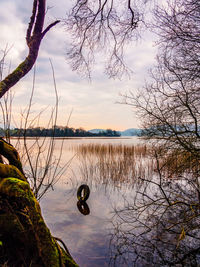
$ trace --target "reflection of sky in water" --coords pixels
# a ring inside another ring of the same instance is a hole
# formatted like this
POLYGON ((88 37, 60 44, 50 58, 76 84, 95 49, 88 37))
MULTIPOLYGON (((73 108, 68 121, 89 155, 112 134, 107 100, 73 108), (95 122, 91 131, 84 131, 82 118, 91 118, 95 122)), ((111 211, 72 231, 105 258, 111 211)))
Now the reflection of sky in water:
MULTIPOLYGON (((84 267, 107 266, 109 265, 109 254, 110 230, 112 227, 112 219, 114 207, 123 205, 123 198, 122 193, 127 194, 132 192, 131 191, 120 186, 115 187, 110 185, 97 184, 97 181, 86 181, 90 188, 90 196, 87 202, 90 210, 90 214, 86 216, 80 213, 77 207, 77 202, 76 191, 81 184, 86 183, 82 178, 78 169, 77 159, 75 156, 66 174, 55 186, 53 191, 48 192, 40 202, 44 218, 53 235, 62 239, 66 244, 73 257, 77 263, 84 267)), ((68 162, 74 155, 75 151, 70 150, 71 146, 90 143, 97 143, 104 144, 108 143, 117 144, 134 144, 138 142, 138 138, 119 138, 117 139, 71 139, 65 140, 63 148, 62 163, 68 162)), ((54 154, 55 158, 59 156, 59 151, 62 141, 57 139, 54 154)), ((30 144, 34 141, 29 139, 30 144)))
POLYGON ((109 260, 109 230, 112 226, 111 221, 113 216, 112 211, 115 204, 115 200, 120 199, 120 195, 119 191, 106 195, 105 187, 100 185, 98 189, 92 189, 87 203, 90 209, 90 215, 86 216, 82 215, 78 210, 76 205, 77 201, 76 194, 76 189, 72 190, 65 189, 65 183, 63 187, 48 194, 46 196, 41 202, 43 214, 49 228, 50 228, 53 235, 62 238, 70 250, 72 255, 80 266, 108 266, 109 260))
MULTIPOLYGON (((170 253, 170 260, 176 261, 182 252, 184 257, 195 248, 199 248, 199 230, 199 221, 195 224, 196 216, 193 223, 187 224, 188 218, 193 218, 193 206, 189 205, 185 219, 186 229, 190 229, 192 234, 190 239, 184 239, 179 243, 180 249, 177 245, 177 239, 182 233, 182 221, 188 205, 179 206, 169 205, 169 209, 159 203, 163 201, 163 191, 158 191, 157 177, 149 174, 152 179, 146 190, 148 197, 145 203, 146 207, 153 201, 151 208, 148 208, 148 212, 144 211, 139 218, 140 211, 133 202, 136 191, 143 191, 145 185, 143 180, 139 179, 137 184, 135 183, 135 189, 131 189, 129 181, 134 181, 134 175, 127 183, 122 179, 123 184, 120 184, 121 172, 119 176, 114 175, 110 175, 111 178, 107 184, 108 177, 106 172, 104 180, 98 178, 98 173, 93 176, 89 175, 89 180, 80 169, 80 159, 74 157, 72 162, 66 173, 55 186, 53 191, 49 192, 40 202, 44 218, 53 235, 62 239, 66 244, 76 262, 82 267, 109 266, 111 253, 109 247, 110 243, 117 249, 113 251, 112 256, 119 256, 116 266, 123 267, 132 266, 134 260, 138 254, 140 259, 135 266, 169 266, 169 265, 160 265, 162 258, 166 259, 172 246, 173 260, 170 253), (77 200, 76 193, 79 186, 85 183, 89 185, 91 193, 87 203, 90 210, 90 214, 86 216, 80 213, 77 207, 77 200), (154 258, 154 254, 150 249, 157 248, 162 252, 160 258, 154 258), (162 220, 160 224, 156 223, 154 227, 154 218, 161 215, 162 220), (173 221, 175 221, 174 232, 168 229, 168 224, 173 226, 173 221), (138 226, 140 227, 141 235, 138 240, 138 226), (132 203, 135 210, 129 208, 128 203, 132 203), (136 229, 136 235, 134 236, 130 229, 136 229), (164 217, 163 210, 169 210, 164 217), (115 208, 119 209, 117 214, 114 212, 115 208), (122 260, 125 256, 126 263, 122 260), (152 265, 152 260, 157 264, 152 265), (145 223, 141 224, 141 218, 145 223), (151 245, 154 239, 154 246, 151 245), (123 256, 122 250, 126 253, 123 256), (151 225, 150 232, 148 226, 151 225), (167 239, 170 243, 165 243, 167 239), (126 257, 130 255, 130 259, 126 257), (196 231, 194 235, 193 230, 196 231), (124 244, 124 237, 126 241, 124 244)), ((62 160, 63 165, 67 162, 74 156, 75 150, 69 149, 73 146, 90 143, 134 144, 138 142, 136 138, 130 139, 69 139, 65 141, 62 160)), ((191 203, 190 196, 196 196, 196 192, 188 194, 194 188, 183 179, 183 184, 180 180, 173 183, 167 181, 163 181, 162 186, 170 197, 170 203, 179 203, 176 197, 180 195, 181 204, 183 201, 182 196, 184 196, 186 202, 191 203)), ((54 153, 54 157, 58 157, 61 140, 56 140, 54 153)), ((143 200, 146 194, 139 194, 137 197, 138 204, 141 200, 142 209, 143 211, 143 200)), ((198 255, 194 255, 199 263, 198 255)), ((200 266, 200 265, 183 265, 186 266, 200 266)), ((136 163, 140 163, 136 158, 136 163)), ((188 264, 191 260, 188 258, 188 264)), ((166 204, 166 200, 162 203, 166 204)))

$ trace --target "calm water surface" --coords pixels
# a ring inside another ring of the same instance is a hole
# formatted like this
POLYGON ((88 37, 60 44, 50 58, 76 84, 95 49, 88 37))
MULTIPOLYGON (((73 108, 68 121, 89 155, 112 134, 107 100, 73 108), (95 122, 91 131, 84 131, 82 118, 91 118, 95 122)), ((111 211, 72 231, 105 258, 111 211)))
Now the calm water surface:
MULTIPOLYGON (((171 169, 162 169, 162 158, 153 158, 150 147, 142 146, 132 147, 136 144, 141 144, 142 140, 135 138, 84 138, 80 139, 74 138, 62 140, 56 138, 53 156, 59 158, 60 149, 63 143, 63 154, 57 171, 62 170, 62 166, 70 162, 66 172, 55 185, 53 191, 49 191, 40 201, 43 216, 53 235, 62 239, 66 244, 75 261, 82 267, 108 266, 129 267, 194 266, 200 266, 200 182, 198 177, 192 175, 191 171, 177 174, 171 173, 171 169), (79 212, 77 205, 77 189, 82 184, 87 184, 90 188, 91 193, 87 203, 90 213, 86 216, 79 212), (95 144, 101 145, 100 150, 95 144), (124 147, 114 145, 127 145, 124 147)), ((28 138, 27 144, 30 148, 36 140, 28 138)), ((43 149, 43 161, 45 161, 48 149, 43 149)), ((36 155, 34 148, 31 160, 33 162, 36 155)), ((43 139, 39 139, 37 144, 41 144, 43 139)), ((25 161, 22 156, 24 166, 27 167, 25 161)), ((53 139, 46 139, 48 148, 48 142, 53 139)), ((24 147, 22 142, 21 156, 24 147)), ((55 169, 55 163, 52 168, 55 169)))
MULTIPOLYGON (((44 218, 53 235, 62 239, 66 244, 75 261, 81 266, 93 267, 98 266, 109 266, 111 253, 110 244, 110 235, 113 226, 112 221, 114 214, 114 209, 117 208, 123 207, 125 201, 124 197, 129 198, 133 197, 134 193, 131 189, 119 183, 114 185, 112 183, 106 184, 102 184, 93 180, 89 180, 85 181, 80 172, 79 169, 80 164, 74 150, 70 149, 74 146, 77 146, 81 144, 96 143, 101 144, 135 144, 140 142, 139 138, 134 137, 132 138, 117 138, 103 139, 91 138, 81 139, 65 139, 62 160, 65 163, 73 158, 66 174, 55 186, 53 191, 49 192, 40 202, 44 218), (88 183, 91 192, 87 203, 90 210, 90 214, 86 216, 80 213, 77 207, 77 200, 76 193, 79 186, 84 183, 88 183)), ((58 139, 56 141, 56 152, 59 153, 60 145, 62 141, 58 139)))

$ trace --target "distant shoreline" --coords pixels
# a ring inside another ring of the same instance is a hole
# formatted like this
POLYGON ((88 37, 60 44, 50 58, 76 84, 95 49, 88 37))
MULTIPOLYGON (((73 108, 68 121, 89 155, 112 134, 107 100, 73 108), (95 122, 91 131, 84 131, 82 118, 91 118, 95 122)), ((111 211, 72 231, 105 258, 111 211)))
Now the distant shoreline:
MULTIPOLYGON (((140 137, 138 136, 128 136, 112 137, 108 137, 110 136, 106 137, 99 136, 87 137, 60 137, 40 136, 41 137, 36 136, 34 137, 25 137, 25 139, 32 140, 30 139, 34 140, 34 139, 51 138, 60 140, 67 139, 77 139, 75 140, 80 139, 132 139, 134 137, 140 137)), ((24 139, 24 137, 16 137, 12 136, 12 137, 9 138, 11 139, 24 139)))

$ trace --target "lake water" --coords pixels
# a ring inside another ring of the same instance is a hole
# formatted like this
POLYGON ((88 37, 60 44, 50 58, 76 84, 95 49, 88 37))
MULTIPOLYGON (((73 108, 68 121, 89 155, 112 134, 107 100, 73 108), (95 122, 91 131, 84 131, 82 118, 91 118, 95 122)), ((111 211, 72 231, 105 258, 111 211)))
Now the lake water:
MULTIPOLYGON (((62 166, 67 165, 67 170, 53 187, 40 201, 43 216, 53 236, 61 238, 65 243, 74 259, 81 267, 114 266, 121 267, 142 266, 200 266, 200 194, 198 177, 192 177, 191 168, 189 173, 184 173, 177 175, 171 175, 171 168, 164 172, 161 159, 154 160, 141 139, 134 137, 132 138, 72 138, 63 140, 56 138, 53 154, 53 160, 59 158, 61 146, 63 147, 62 156, 57 168, 57 173, 62 173, 62 166), (77 189, 82 184, 87 184, 90 189, 90 195, 87 201, 87 215, 82 214, 77 207, 77 189), (159 164, 159 170, 155 170, 159 164), (98 150, 100 145, 102 150, 98 150)), ((45 161, 48 154, 48 146, 51 139, 46 138, 47 146, 42 149, 41 165, 45 161)), ((34 145, 35 139, 27 139, 27 147, 34 145)), ((35 148, 30 153, 32 162, 34 162, 35 148)), ((38 173, 40 176, 40 164, 38 160, 38 173)), ((43 139, 38 139, 39 148, 43 139)), ((53 163, 52 168, 53 175, 55 167, 53 163)), ((24 148, 23 141, 21 148, 24 148)))
MULTIPOLYGON (((65 177, 62 177, 51 192, 47 193, 40 202, 42 210, 42 213, 49 228, 54 236, 62 238, 76 262, 81 266, 93 267, 98 266, 107 266, 109 265, 111 253, 110 248, 110 233, 112 229, 112 218, 114 214, 114 208, 123 206, 124 200, 124 194, 127 196, 132 194, 131 190, 122 184, 114 185, 112 183, 106 184, 101 184, 91 180, 84 181, 84 177, 80 177, 79 167, 80 165, 74 151, 71 148, 78 145, 91 143, 106 144, 126 144, 130 145, 139 143, 140 142, 138 138, 132 137, 134 138, 126 138, 108 139, 104 138, 100 139, 95 138, 91 139, 87 138, 81 139, 66 139, 64 142, 62 161, 69 161, 73 158, 65 177), (76 193, 79 186, 86 183, 90 188, 90 196, 87 202, 90 210, 90 214, 86 216, 80 213, 77 207, 77 198, 76 193)), ((57 153, 59 153, 59 148, 62 141, 58 139, 56 148, 57 153)))

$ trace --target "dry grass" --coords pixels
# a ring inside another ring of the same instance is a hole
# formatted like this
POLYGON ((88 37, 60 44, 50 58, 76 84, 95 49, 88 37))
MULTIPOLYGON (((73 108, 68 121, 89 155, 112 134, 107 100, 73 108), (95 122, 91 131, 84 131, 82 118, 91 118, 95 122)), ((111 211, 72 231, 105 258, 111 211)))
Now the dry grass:
POLYGON ((186 151, 178 150, 172 150, 167 152, 164 156, 160 157, 160 166, 162 166, 162 171, 166 177, 171 178, 175 178, 180 177, 185 175, 190 177, 199 176, 200 170, 200 158, 191 153, 186 151))
POLYGON ((84 144, 73 147, 77 152, 79 163, 80 174, 83 180, 88 181, 93 181, 96 183, 107 184, 111 183, 117 186, 121 186, 122 184, 133 185, 137 178, 142 178, 139 180, 147 179, 149 180, 154 175, 158 174, 158 168, 155 155, 157 155, 159 162, 159 167, 163 178, 170 179, 176 179, 188 175, 199 174, 200 168, 200 162, 189 153, 174 149, 170 150, 163 149, 162 147, 153 147, 149 145, 142 144, 138 145, 108 144, 84 144))
POLYGON ((147 146, 145 145, 130 145, 116 144, 118 145, 110 144, 88 144, 86 145, 79 145, 77 149, 77 151, 83 155, 89 155, 87 154, 96 155, 106 155, 115 156, 121 154, 128 157, 129 156, 145 157, 147 154, 147 146))
POLYGON ((153 173, 154 169, 154 164, 152 158, 149 157, 149 149, 146 145, 142 145, 104 144, 83 144, 73 148, 76 150, 79 159, 80 165, 80 173, 82 177, 85 181, 89 181, 93 180, 94 182, 107 184, 111 183, 115 185, 120 186, 122 183, 132 185, 137 177, 145 178, 153 173))

